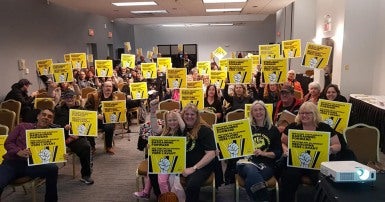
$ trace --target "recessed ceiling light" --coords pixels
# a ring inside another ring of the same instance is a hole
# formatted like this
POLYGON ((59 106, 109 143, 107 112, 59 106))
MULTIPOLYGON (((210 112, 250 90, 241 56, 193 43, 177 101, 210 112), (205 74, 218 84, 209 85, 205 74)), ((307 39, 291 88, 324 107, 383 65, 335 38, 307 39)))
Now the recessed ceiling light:
POLYGON ((196 27, 203 26, 207 26, 210 24, 196 23, 192 23, 188 24, 188 23, 186 24, 164 24, 161 26, 166 27, 196 27))
POLYGON ((246 0, 203 0, 204 3, 242 3, 248 1, 246 0))
POLYGON ((157 5, 157 3, 153 1, 148 1, 146 2, 118 2, 112 3, 113 5, 118 6, 144 6, 157 5))
POLYGON ((206 9, 206 12, 239 12, 243 9, 241 8, 227 8, 223 9, 206 9))
POLYGON ((149 10, 145 11, 130 11, 131 13, 136 14, 145 14, 152 13, 156 14, 163 13, 169 13, 165 10, 149 10))
POLYGON ((233 26, 233 23, 217 23, 215 24, 210 24, 210 26, 233 26))

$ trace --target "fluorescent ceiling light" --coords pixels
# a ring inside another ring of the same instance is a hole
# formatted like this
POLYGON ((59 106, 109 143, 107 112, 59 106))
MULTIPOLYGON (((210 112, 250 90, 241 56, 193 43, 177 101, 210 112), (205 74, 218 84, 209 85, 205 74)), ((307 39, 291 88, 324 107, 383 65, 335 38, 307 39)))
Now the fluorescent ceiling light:
POLYGON ((161 26, 166 27, 196 27, 203 26, 207 26, 210 24, 196 23, 191 23, 189 24, 164 24, 161 26))
POLYGON ((157 5, 157 3, 153 1, 148 1, 146 2, 120 2, 112 3, 113 5, 118 6, 144 6, 157 5))
POLYGON ((232 26, 235 24, 231 23, 218 23, 214 24, 210 24, 210 26, 232 26))
POLYGON ((165 10, 149 10, 145 11, 130 11, 131 13, 136 14, 147 14, 151 13, 155 14, 164 13, 169 13, 165 10))
POLYGON ((206 12, 239 12, 243 9, 241 8, 227 8, 223 9, 206 9, 206 12))
POLYGON ((242 3, 248 1, 246 0, 203 0, 204 3, 242 3))

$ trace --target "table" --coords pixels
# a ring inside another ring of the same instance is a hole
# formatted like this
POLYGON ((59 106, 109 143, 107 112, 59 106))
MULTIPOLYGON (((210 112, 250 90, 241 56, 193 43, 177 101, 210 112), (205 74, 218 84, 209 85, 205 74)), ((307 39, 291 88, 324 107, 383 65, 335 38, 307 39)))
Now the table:
POLYGON ((352 125, 358 123, 362 123, 373 126, 379 129, 380 133, 380 141, 379 145, 383 153, 385 153, 385 96, 364 95, 362 94, 351 94, 350 97, 349 102, 352 103, 352 109, 350 118, 349 125, 352 125))
POLYGON ((358 183, 350 182, 352 183, 336 183, 327 178, 321 178, 320 182, 317 184, 316 191, 315 202, 323 201, 349 202, 356 201, 381 202, 385 201, 385 174, 377 174, 376 178, 378 179, 374 182, 358 183))

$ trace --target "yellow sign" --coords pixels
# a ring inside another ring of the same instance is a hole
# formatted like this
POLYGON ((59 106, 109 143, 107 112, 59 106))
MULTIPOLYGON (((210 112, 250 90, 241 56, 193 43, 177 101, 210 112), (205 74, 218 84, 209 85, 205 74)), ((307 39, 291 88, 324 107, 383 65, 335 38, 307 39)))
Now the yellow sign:
POLYGON ((95 60, 95 67, 96 77, 112 77, 113 75, 113 67, 112 60, 95 60))
POLYGON ((87 66, 86 53, 71 53, 70 56, 72 67, 72 68, 79 69, 83 68, 87 68, 87 66))
POLYGON ((321 114, 322 120, 330 126, 336 131, 342 134, 343 134, 344 130, 348 127, 352 103, 349 103, 332 101, 321 99, 318 101, 318 108, 321 114))
POLYGON ((148 99, 147 83, 145 82, 133 82, 135 83, 130 83, 130 90, 131 96, 133 100, 148 99))
POLYGON ((187 76, 186 78, 187 73, 187 69, 185 68, 170 68, 172 69, 167 69, 166 72, 167 88, 175 89, 180 88, 186 88, 187 86, 187 76))
POLYGON ((156 63, 141 63, 141 70, 142 74, 145 79, 156 79, 157 77, 157 72, 156 63))
POLYGON ((102 101, 102 109, 103 119, 103 123, 107 124, 108 123, 124 123, 127 121, 126 118, 126 101, 124 100, 122 101, 102 101))
POLYGON ((197 66, 199 76, 200 75, 210 75, 211 69, 211 62, 209 61, 199 61, 198 63, 197 61, 197 66))
POLYGON ((53 73, 53 69, 52 67, 53 63, 52 59, 46 59, 44 60, 37 60, 36 63, 37 70, 39 75, 48 75, 53 73))
POLYGON ((234 59, 229 59, 228 65, 229 83, 238 84, 250 84, 252 80, 252 59, 240 58, 236 58, 234 59))
POLYGON ((310 169, 320 169, 321 162, 325 162, 329 161, 330 132, 314 131, 301 130, 297 130, 289 129, 288 140, 289 156, 287 165, 291 167, 296 167, 310 169))
POLYGON ((4 146, 5 140, 7 139, 8 135, 2 134, 0 134, 0 164, 2 163, 3 159, 3 155, 5 155, 7 151, 6 150, 4 146))
POLYGON ((199 88, 203 89, 203 81, 201 80, 197 81, 188 81, 187 84, 187 88, 199 88))
POLYGON ((282 57, 280 55, 280 45, 278 44, 273 44, 269 45, 259 45, 259 52, 260 58, 262 61, 266 59, 271 59, 278 58, 282 57))
POLYGON ((149 168, 148 172, 152 174, 156 173, 167 174, 175 174, 182 173, 186 166, 186 137, 178 137, 156 136, 150 136, 148 139, 149 148, 148 153, 148 168, 149 168))
POLYGON ((28 166, 47 164, 51 163, 55 163, 66 162, 65 156, 66 152, 64 129, 62 128, 57 128, 53 129, 38 129, 26 130, 26 142, 27 148, 29 148, 31 152, 31 156, 28 160, 28 166))
POLYGON ((302 62, 302 66, 310 68, 318 68, 322 69, 326 67, 328 63, 332 49, 332 47, 328 46, 315 44, 311 43, 307 43, 306 46, 303 59, 302 62))
POLYGON ((157 58, 157 64, 158 68, 161 72, 165 72, 168 70, 166 69, 171 69, 172 67, 171 58, 169 57, 161 57, 157 58))
POLYGON ((212 70, 210 76, 210 83, 216 86, 217 89, 224 89, 225 85, 225 81, 227 77, 227 72, 223 70, 212 70))
POLYGON ((70 54, 64 54, 64 62, 66 63, 70 63, 71 61, 71 59, 70 54))
POLYGON ((181 88, 180 91, 180 99, 182 106, 182 108, 186 106, 187 104, 192 103, 196 105, 199 110, 203 110, 204 108, 204 93, 202 88, 181 88))
POLYGON ((293 39, 295 40, 290 40, 282 41, 282 56, 285 58, 292 58, 301 57, 301 40, 299 39, 293 39))
POLYGON ((267 59, 262 61, 262 68, 261 66, 262 74, 262 83, 275 84, 279 83, 283 83, 287 81, 287 71, 288 59, 282 58, 284 59, 267 59))
POLYGON ((97 137, 98 133, 98 126, 97 113, 96 111, 78 110, 74 109, 70 109, 69 118, 69 123, 71 127, 71 128, 69 132, 70 135, 83 136, 90 136, 97 137))
POLYGON ((130 52, 132 50, 130 42, 124 42, 125 51, 128 52, 130 52))
POLYGON ((59 83, 69 82, 73 82, 73 71, 70 63, 55 63, 52 65, 53 69, 53 78, 54 82, 59 83))
POLYGON ((228 59, 220 59, 219 62, 220 69, 223 71, 227 71, 229 64, 229 63, 228 59))
POLYGON ((214 135, 217 147, 223 156, 220 160, 236 158, 253 155, 254 150, 253 143, 252 134, 249 119, 238 120, 224 123, 214 124, 213 127, 214 135))
POLYGON ((255 67, 260 64, 260 56, 258 55, 251 55, 252 61, 253 59, 252 65, 253 63, 253 67, 255 67))
POLYGON ((135 66, 135 55, 131 54, 121 54, 121 67, 124 68, 134 68, 135 66))
MULTIPOLYGON (((266 106, 267 111, 270 116, 271 121, 273 121, 273 104, 269 104, 265 103, 265 108, 266 106)), ((245 104, 245 117, 243 118, 249 118, 250 116, 250 112, 252 104, 245 104)))
POLYGON ((226 57, 227 53, 222 47, 218 47, 218 48, 214 50, 213 54, 219 59, 222 59, 225 55, 226 57))

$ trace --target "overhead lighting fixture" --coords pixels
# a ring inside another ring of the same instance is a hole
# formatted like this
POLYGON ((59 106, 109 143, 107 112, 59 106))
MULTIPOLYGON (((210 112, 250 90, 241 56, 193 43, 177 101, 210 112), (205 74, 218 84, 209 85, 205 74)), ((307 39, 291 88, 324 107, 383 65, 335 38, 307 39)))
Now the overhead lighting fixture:
POLYGON ((210 26, 232 26, 235 24, 231 23, 218 23, 214 24, 210 24, 210 26))
POLYGON ((118 6, 146 6, 157 5, 157 3, 153 1, 147 1, 145 2, 120 2, 112 3, 113 5, 118 6))
POLYGON ((207 26, 210 24, 196 23, 191 23, 189 24, 164 24, 161 26, 166 27, 198 27, 203 26, 207 26))
POLYGON ((248 1, 246 0, 203 0, 204 3, 242 3, 248 1))
POLYGON ((241 8, 227 8, 223 9, 206 9, 206 12, 239 12, 243 9, 241 8))
POLYGON ((136 14, 152 14, 150 13, 155 14, 160 14, 169 13, 165 10, 149 10, 145 11, 130 11, 131 13, 136 14))

